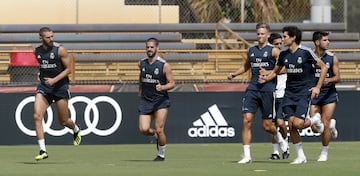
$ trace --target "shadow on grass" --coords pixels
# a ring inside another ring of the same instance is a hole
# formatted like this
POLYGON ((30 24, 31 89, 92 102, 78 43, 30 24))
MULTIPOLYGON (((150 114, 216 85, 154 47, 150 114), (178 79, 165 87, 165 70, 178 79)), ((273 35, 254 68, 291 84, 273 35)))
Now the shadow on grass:
POLYGON ((18 164, 33 165, 38 164, 45 165, 49 165, 56 164, 54 165, 62 164, 67 165, 72 163, 66 162, 55 162, 49 161, 51 162, 47 161, 34 161, 32 162, 26 161, 24 162, 17 162, 18 164))
MULTIPOLYGON (((263 163, 270 164, 285 164, 283 163, 287 164, 291 162, 288 160, 278 160, 274 161, 270 160, 266 161, 268 160, 256 160, 258 161, 253 161, 250 163, 247 164, 259 164, 263 163)), ((229 161, 229 163, 233 163, 241 165, 247 165, 245 164, 239 164, 238 161, 229 161)))
POLYGON ((139 159, 136 159, 132 160, 124 160, 122 161, 133 162, 151 162, 156 163, 160 163, 162 162, 158 162, 151 160, 143 160, 145 159, 141 160, 139 159))

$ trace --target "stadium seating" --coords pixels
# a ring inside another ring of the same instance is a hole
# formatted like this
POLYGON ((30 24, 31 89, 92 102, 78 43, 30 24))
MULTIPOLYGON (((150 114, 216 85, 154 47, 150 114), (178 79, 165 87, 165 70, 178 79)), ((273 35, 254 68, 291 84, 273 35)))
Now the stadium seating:
MULTIPOLYGON (((181 24, 58 24, 50 25, 55 32, 55 40, 65 46, 74 58, 73 67, 75 71, 71 76, 72 82, 85 84, 98 83, 109 83, 136 82, 138 78, 138 70, 137 63, 139 59, 145 57, 145 40, 151 37, 157 37, 160 42, 160 52, 163 56, 172 66, 175 78, 179 82, 225 82, 227 73, 234 71, 242 64, 246 54, 246 47, 256 42, 255 23, 229 23, 225 27, 216 23, 185 23, 181 24), (219 33, 231 32, 237 34, 238 38, 220 38, 219 33), (224 45, 239 45, 243 46, 231 50, 224 45)), ((340 66, 342 77, 348 80, 360 80, 358 55, 360 51, 359 33, 352 33, 346 32, 345 23, 270 23, 271 31, 276 32, 281 32, 282 27, 289 25, 295 25, 303 30, 303 44, 310 47, 314 47, 311 39, 312 31, 321 30, 330 32, 331 48, 337 55, 340 61, 340 66)), ((10 81, 9 75, 6 71, 10 52, 18 52, 24 49, 33 48, 39 45, 38 31, 41 25, 1 25, 0 50, 1 54, 0 61, 0 82, 10 81)), ((248 81, 250 74, 248 73, 236 78, 236 81, 248 81)))

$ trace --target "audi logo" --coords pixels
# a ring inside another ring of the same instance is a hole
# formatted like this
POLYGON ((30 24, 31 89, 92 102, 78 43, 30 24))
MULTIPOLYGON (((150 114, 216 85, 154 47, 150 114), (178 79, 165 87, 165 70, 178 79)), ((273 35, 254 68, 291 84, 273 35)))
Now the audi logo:
MULTIPOLYGON (((113 99, 109 97, 105 96, 99 96, 90 100, 88 97, 82 96, 77 96, 70 99, 68 105, 69 110, 70 114, 70 118, 75 122, 77 117, 75 108, 74 104, 78 102, 82 102, 87 104, 85 108, 84 115, 84 120, 87 128, 81 126, 82 130, 81 132, 82 136, 89 135, 87 134, 93 133, 99 136, 106 136, 110 135, 116 131, 119 127, 121 123, 122 119, 122 112, 120 107, 118 103, 113 99), (96 104, 100 102, 105 102, 109 104, 114 108, 115 112, 115 120, 113 124, 110 128, 106 129, 98 129, 97 126, 100 120, 99 115, 99 110, 96 104)), ((15 120, 17 125, 21 131, 27 135, 32 136, 36 136, 36 132, 26 127, 22 121, 22 112, 25 106, 35 101, 35 96, 31 96, 22 100, 18 105, 15 112, 15 120)), ((64 129, 58 130, 51 129, 51 126, 54 120, 54 116, 53 111, 51 106, 49 106, 46 111, 47 113, 47 121, 43 120, 43 127, 45 132, 53 136, 60 136, 64 135, 68 133, 74 133, 71 129, 64 127, 64 129)))

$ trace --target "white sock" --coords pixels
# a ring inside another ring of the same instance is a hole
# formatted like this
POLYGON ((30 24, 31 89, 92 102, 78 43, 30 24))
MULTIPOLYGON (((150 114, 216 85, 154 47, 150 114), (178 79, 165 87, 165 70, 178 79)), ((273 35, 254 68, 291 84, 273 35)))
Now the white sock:
POLYGON ((327 146, 322 146, 321 155, 326 155, 327 157, 329 147, 327 146))
POLYGON ((279 144, 277 143, 272 144, 273 146, 273 151, 274 149, 273 154, 279 154, 279 144))
POLYGON ((298 156, 298 157, 303 158, 305 158, 305 155, 302 147, 302 143, 300 142, 295 144, 294 143, 294 147, 296 152, 298 156))
POLYGON ((317 122, 313 120, 316 119, 313 117, 319 116, 319 119, 321 119, 321 115, 319 113, 315 113, 314 116, 313 115, 311 119, 310 117, 311 125, 316 124, 314 125, 318 125, 321 121, 321 120, 317 122))
POLYGON ((333 130, 335 128, 334 124, 331 123, 331 121, 330 119, 329 128, 331 130, 333 130))
POLYGON ((156 132, 155 132, 153 136, 157 139, 158 139, 158 136, 156 132))
POLYGON ((39 140, 38 141, 38 145, 39 143, 40 150, 46 151, 45 143, 45 139, 41 139, 39 140))
POLYGON ((80 130, 78 126, 75 124, 75 126, 73 130, 74 133, 76 133, 80 130))
POLYGON ((243 145, 244 154, 244 158, 250 158, 251 159, 250 149, 250 145, 243 145))
POLYGON ((280 132, 278 130, 277 135, 278 143, 283 142, 284 139, 283 138, 280 132))
POLYGON ((165 153, 166 145, 162 146, 159 145, 158 157, 159 156, 163 158, 165 158, 165 153))

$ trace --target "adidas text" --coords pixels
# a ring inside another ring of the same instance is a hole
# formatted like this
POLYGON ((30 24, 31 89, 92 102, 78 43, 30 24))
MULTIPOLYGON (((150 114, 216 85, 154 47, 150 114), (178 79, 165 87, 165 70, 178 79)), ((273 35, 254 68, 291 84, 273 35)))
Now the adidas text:
POLYGON ((192 137, 234 137, 235 135, 235 130, 233 127, 223 126, 225 127, 219 126, 203 126, 201 127, 195 127, 189 128, 188 133, 189 136, 192 137))

